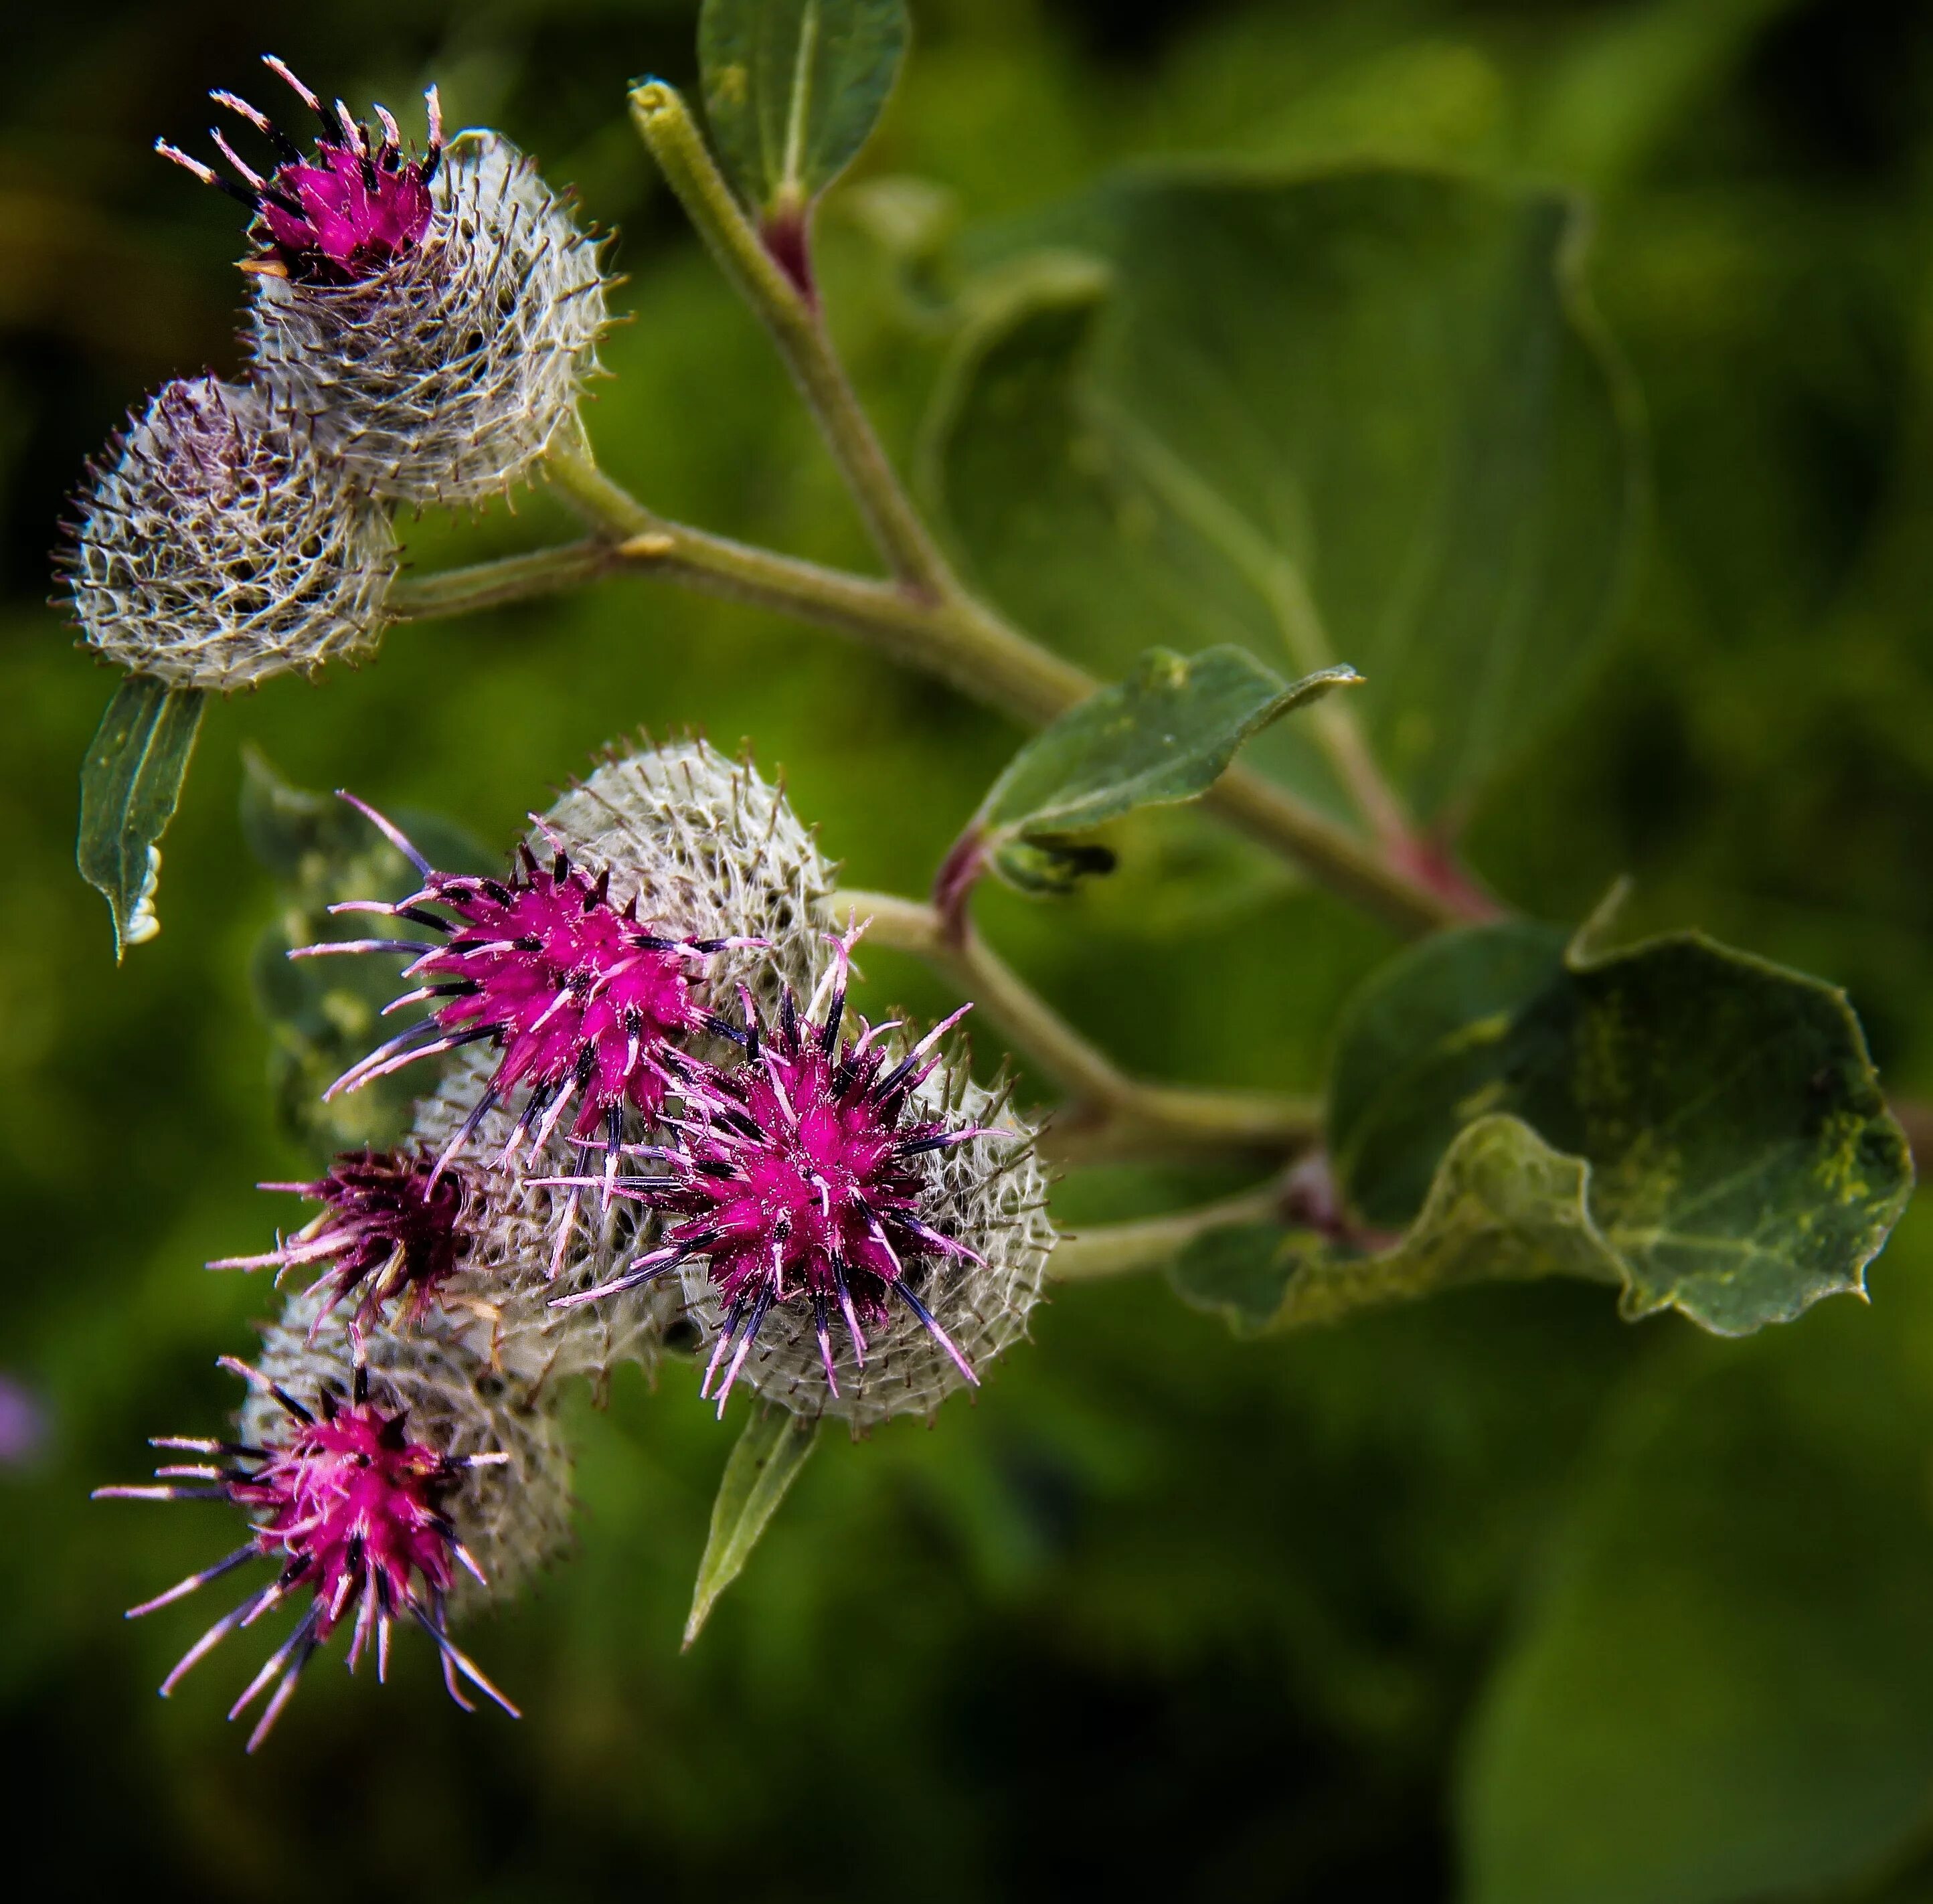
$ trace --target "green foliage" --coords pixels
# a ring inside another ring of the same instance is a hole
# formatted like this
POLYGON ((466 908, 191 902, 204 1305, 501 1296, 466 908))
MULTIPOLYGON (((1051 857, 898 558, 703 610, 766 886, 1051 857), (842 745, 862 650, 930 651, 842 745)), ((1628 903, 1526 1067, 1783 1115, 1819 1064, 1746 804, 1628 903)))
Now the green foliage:
POLYGON ((1928 1606, 1933 1602, 1933 1522, 1926 1509, 1926 1451, 1933 1443, 1924 1293, 1892 1285, 1890 1326, 1844 1311, 1727 1359, 1694 1358, 1634 1388, 1614 1413, 1477 1721, 1461 1792, 1470 1904, 1726 1904, 1742 1899, 1813 1898, 1875 1873, 1898 1844, 1922 1830, 1933 1767, 1933 1650, 1927 1644, 1928 1606))
POLYGON ((996 873, 1023 891, 1066 893, 1094 863, 1067 839, 1141 807, 1197 799, 1215 782, 1246 740, 1288 712, 1318 701, 1336 687, 1359 685, 1361 678, 1348 667, 1332 667, 1289 685, 1239 647, 1222 645, 1186 658, 1159 648, 1144 655, 1125 682, 1101 689, 1026 743, 994 784, 966 836, 996 873))
POLYGON ((699 16, 699 41, 706 115, 714 149, 737 190, 753 210, 768 219, 797 215, 844 170, 870 136, 894 86, 910 29, 903 0, 705 0, 699 16))
POLYGON ((1170 1282, 1185 1302, 1223 1316, 1239 1335, 1269 1334, 1340 1320, 1367 1307, 1441 1293, 1476 1282, 1531 1281, 1556 1275, 1616 1284, 1625 1277, 1625 1266, 1600 1234, 1588 1205, 1589 1165, 1553 1149, 1516 1117, 1498 1114, 1479 1117, 1461 1130, 1441 1159, 1422 1206, 1399 1242, 1368 1254, 1315 1234, 1259 1224, 1209 1232, 1190 1245, 1170 1269, 1170 1282))
POLYGON ((726 1463, 714 1505, 709 1531, 684 1634, 684 1645, 688 1649, 699 1636, 720 1594, 739 1576, 754 1548, 816 1443, 823 1423, 802 1419, 783 1408, 758 1404, 747 1423, 726 1463))
POLYGON ((1627 1281, 1622 1311, 1634 1319, 1672 1306, 1719 1334, 1741 1334, 1794 1316, 1826 1294, 1862 1290, 1863 1271, 1904 1209, 1913 1179, 1905 1137, 1886 1109, 1856 1018, 1836 990, 1686 933, 1595 958, 1535 926, 1502 925, 1438 936, 1398 960, 1366 987, 1339 1031, 1330 1102, 1330 1143, 1340 1186, 1354 1212, 1371 1225, 1402 1222, 1414 1211, 1452 1136, 1476 1117, 1503 1112, 1521 1118, 1550 1145, 1589 1164, 1589 1209, 1627 1281))
POLYGON ((161 930, 155 904, 161 859, 158 844, 175 812, 204 711, 206 695, 194 689, 170 689, 152 679, 129 676, 118 689, 87 751, 82 769, 80 830, 75 857, 83 876, 106 896, 113 914, 117 963, 128 947, 146 942, 161 930))
MULTIPOLYGON (((1010 265, 960 344, 928 438, 932 479, 977 575, 1022 621, 1106 673, 1152 642, 1183 649, 1237 635, 1268 663, 1306 673, 1348 656, 1369 680, 1352 704, 1384 767, 1421 819, 1453 812, 1568 696, 1596 650, 1626 566, 1634 518, 1634 464, 1627 403, 1580 289, 1577 211, 1565 196, 1378 166, 1288 177, 1216 170, 1136 171, 1015 233, 1010 242, 1061 247, 1036 269, 1010 265)), ((1269 737, 1255 756, 1306 794, 1340 804, 1313 730, 1291 726, 1269 737)))
MULTIPOLYGON (((10 1724, 34 1749, 12 1785, 19 1879, 211 1897, 334 1896, 347 1858, 374 1897, 717 1887, 902 1896, 909 1874, 938 1899, 1067 1889, 1687 1904, 1800 1892, 1825 1904, 1928 1896, 1926 1233, 1909 1218, 1871 1274, 1871 1307, 1829 1305, 1742 1342, 1619 1327, 1601 1290, 1556 1280, 1365 1313, 1347 1327, 1246 1343, 1156 1284, 1060 1290, 972 1410, 906 1425, 816 1471, 717 1614, 714 1642, 676 1656, 722 1455, 709 1411, 664 1382, 575 1402, 579 1553, 475 1640, 496 1677, 526 1704, 520 1726, 447 1710, 432 1669, 406 1646, 382 1690, 311 1672, 294 1724, 243 1764, 221 1716, 239 1681, 191 1683, 172 1701, 148 1689, 213 1616, 191 1604, 124 1625, 131 1604, 213 1557, 215 1510, 158 1515, 136 1528, 84 1500, 160 1428, 206 1431, 233 1404, 216 1345, 247 1353, 260 1279, 197 1276, 208 1255, 263 1247, 265 1035, 239 983, 250 939, 277 900, 233 819, 239 743, 254 740, 300 779, 457 811, 507 842, 545 788, 636 724, 750 736, 867 885, 911 890, 1015 745, 1014 732, 902 670, 741 608, 616 581, 571 599, 395 632, 379 668, 210 706, 191 798, 168 840, 168 931, 119 978, 100 956, 97 902, 72 876, 73 767, 100 715, 100 688, 41 607, 53 500, 112 412, 184 365, 230 361, 233 212, 162 168, 98 171, 158 127, 153 101, 200 94, 204 5, 22 17, 13 47, 37 83, 0 108, 20 161, 0 238, 8 931, 0 936, 0 1179, 17 1262, 5 1369, 50 1423, 38 1463, 0 1470, 11 1537, 0 1557, 0 1684, 10 1724)), ((1353 178, 1391 153, 1446 160, 1471 176, 1452 193, 1521 203, 1515 181, 1597 194, 1591 287, 1633 368, 1649 419, 1657 500, 1628 617, 1587 701, 1562 700, 1573 649, 1472 749, 1506 761, 1444 809, 1496 890, 1574 917, 1616 872, 1636 874, 1646 931, 1695 923, 1829 975, 1857 1002, 1889 1089, 1933 1087, 1933 675, 1926 667, 1928 22, 1912 8, 1626 0, 1613 8, 1353 0, 1171 11, 922 0, 921 57, 908 65, 876 150, 901 181, 920 321, 836 194, 817 257, 825 305, 890 450, 903 461, 935 369, 933 326, 1012 291, 961 265, 1060 245, 1072 380, 1018 386, 963 491, 1016 542, 1050 490, 1056 520, 1104 560, 1032 572, 985 534, 966 539, 1003 599, 1117 679, 1150 643, 1185 650, 1243 638, 1291 672, 1267 617, 1189 632, 1052 425, 1126 317, 1096 307, 1135 262, 1042 207, 1132 155, 1230 152, 1353 178)), ((437 66, 453 122, 501 124, 625 235, 637 322, 615 333, 591 413, 600 454, 636 494, 727 534, 831 561, 869 556, 780 374, 695 249, 650 196, 649 168, 599 104, 623 66, 682 73, 692 9, 558 0, 535 32, 519 10, 476 10, 437 66)), ((1089 1035, 1151 1077, 1312 1089, 1342 1002, 1388 942, 1185 808, 1148 814, 1123 840, 1122 865, 1064 910, 986 893, 981 923, 1010 960, 1089 1035)), ((315 13, 304 73, 401 102, 450 24, 433 0, 315 13)), ((1411 729, 1372 716, 1385 657, 1343 635, 1326 522, 1309 581, 1339 653, 1375 677, 1346 709, 1383 745, 1429 760, 1435 713, 1467 721, 1461 641, 1420 644, 1411 729)), ((419 572, 576 533, 549 500, 407 528, 419 572)), ((1080 1171, 1057 1191, 1069 1221, 1098 1223, 1234 1189, 1152 1170, 1080 1171)), ((861 1000, 931 1015, 954 1001, 924 972, 876 950, 861 1000)), ((1312 428, 1353 413, 1400 448, 1408 413, 1303 379, 1312 428)), ((1286 723, 1250 756, 1333 793, 1286 723)), ((1401 385, 1426 363, 1387 339, 1403 313, 1362 344, 1401 385)), ((1243 1260, 1259 1320, 1282 1288, 1271 1249, 1243 1260)))
MULTIPOLYGON (((434 1083, 434 1060, 406 1068, 326 1103, 327 1087, 383 1037, 403 1029, 419 1011, 385 1019, 381 1014, 399 991, 395 960, 355 955, 290 960, 293 947, 368 935, 371 915, 330 913, 331 905, 359 899, 394 902, 418 885, 415 869, 359 814, 340 798, 295 788, 279 778, 259 749, 244 749, 239 823, 254 857, 275 876, 281 891, 276 916, 256 939, 249 966, 256 1005, 272 1033, 269 1080, 278 1118, 285 1133, 323 1158, 345 1149, 392 1143, 408 1131, 411 1105, 434 1083)), ((398 821, 434 864, 449 871, 492 871, 492 857, 465 831, 438 816, 401 809, 398 821)))

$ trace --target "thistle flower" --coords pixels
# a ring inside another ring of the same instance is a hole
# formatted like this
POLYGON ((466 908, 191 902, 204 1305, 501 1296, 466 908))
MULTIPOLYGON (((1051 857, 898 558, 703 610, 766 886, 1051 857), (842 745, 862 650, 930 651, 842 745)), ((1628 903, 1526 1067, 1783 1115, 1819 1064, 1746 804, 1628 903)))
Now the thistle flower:
POLYGON ((378 107, 374 131, 337 101, 332 108, 272 58, 266 62, 321 122, 322 137, 309 158, 260 111, 227 92, 212 95, 270 141, 278 163, 266 173, 250 167, 218 134, 212 136, 238 176, 229 180, 164 142, 164 154, 250 205, 260 251, 251 263, 252 350, 257 375, 283 406, 311 419, 317 439, 378 497, 413 504, 475 505, 525 478, 554 443, 574 437, 582 383, 597 370, 595 347, 609 320, 597 239, 578 228, 567 203, 549 192, 531 161, 495 132, 465 132, 445 148, 435 89, 428 94, 428 148, 420 162, 405 150, 395 120, 378 107))
POLYGON ((388 620, 384 605, 398 558, 389 520, 262 392, 203 378, 167 384, 112 444, 113 464, 95 468, 71 549, 64 554, 73 607, 87 644, 106 659, 174 686, 231 690, 294 671, 312 674, 332 659, 359 662, 374 653, 388 620))
POLYGON ((391 1625, 401 1614, 411 1616, 436 1642, 451 1698, 468 1709, 458 1675, 512 1714, 517 1710, 448 1637, 446 1605, 459 1564, 482 1584, 486 1578, 446 1506, 468 1471, 510 1462, 506 1450, 458 1451, 439 1438, 413 1439, 407 1413, 373 1397, 366 1363, 353 1362, 347 1392, 320 1384, 302 1401, 272 1374, 226 1356, 221 1362, 272 1404, 267 1416, 241 1440, 157 1437, 153 1446, 203 1458, 159 1467, 156 1484, 97 1489, 95 1498, 228 1500, 254 1515, 247 1540, 221 1560, 129 1611, 129 1618, 152 1612, 261 1556, 278 1563, 278 1576, 216 1621, 163 1681, 164 1697, 223 1639, 293 1596, 307 1596, 297 1623, 230 1710, 233 1720, 277 1681, 248 1743, 252 1752, 272 1730, 314 1654, 345 1619, 353 1623, 348 1662, 352 1669, 374 1636, 379 1679, 386 1677, 391 1625))
POLYGON ((425 1058, 489 1040, 501 1053, 489 1084, 446 1146, 437 1167, 464 1146, 496 1104, 522 1091, 524 1106, 504 1149, 507 1162, 528 1135, 540 1150, 574 1104, 570 1138, 583 1146, 603 1142, 613 1173, 624 1140, 626 1106, 654 1119, 686 1062, 679 1043, 706 1029, 728 1029, 700 1002, 693 982, 711 954, 752 942, 742 938, 684 939, 639 920, 636 892, 621 909, 612 899, 609 866, 593 880, 561 849, 547 868, 525 842, 509 881, 438 872, 398 828, 365 803, 345 795, 416 866, 423 884, 400 902, 350 902, 331 909, 395 916, 437 934, 436 941, 374 938, 322 941, 291 951, 292 958, 374 951, 411 954, 404 976, 423 981, 385 1010, 428 1003, 430 1013, 384 1043, 335 1082, 328 1098, 425 1058))
POLYGON ((299 1195, 323 1206, 313 1219, 269 1253, 215 1260, 210 1269, 321 1269, 311 1290, 323 1296, 322 1315, 354 1296, 351 1333, 357 1335, 380 1318, 387 1305, 397 1302, 405 1326, 420 1320, 470 1251, 471 1231, 465 1220, 466 1207, 478 1200, 473 1179, 461 1165, 438 1173, 434 1155, 415 1151, 343 1152, 318 1180, 262 1184, 260 1188, 299 1195))
POLYGON ((440 159, 443 138, 440 102, 434 86, 427 93, 428 146, 421 161, 405 150, 397 122, 380 106, 374 110, 382 131, 380 140, 336 101, 332 118, 317 98, 278 59, 265 55, 264 62, 321 121, 322 134, 311 158, 266 114, 231 92, 215 90, 209 96, 268 139, 277 161, 265 175, 242 159, 220 131, 210 128, 210 138, 236 176, 227 179, 164 140, 156 141, 156 150, 206 183, 224 191, 254 213, 264 251, 254 269, 300 283, 350 284, 362 282, 419 248, 431 219, 431 186, 440 159))
POLYGON ((893 1026, 857 1026, 842 1041, 849 941, 838 941, 834 966, 806 1013, 788 992, 771 1029, 747 999, 744 1063, 687 1092, 677 1145, 643 1151, 663 1174, 618 1176, 616 1190, 674 1219, 663 1241, 603 1286, 558 1299, 562 1307, 602 1300, 680 1272, 693 1316, 713 1345, 700 1392, 724 1404, 741 1372, 753 1388, 801 1413, 842 1415, 860 1427, 904 1411, 930 1412, 948 1392, 979 1380, 973 1356, 991 1359, 1024 1331, 1054 1239, 1029 1132, 936 1050, 957 1012, 899 1056, 885 1041, 893 1026))

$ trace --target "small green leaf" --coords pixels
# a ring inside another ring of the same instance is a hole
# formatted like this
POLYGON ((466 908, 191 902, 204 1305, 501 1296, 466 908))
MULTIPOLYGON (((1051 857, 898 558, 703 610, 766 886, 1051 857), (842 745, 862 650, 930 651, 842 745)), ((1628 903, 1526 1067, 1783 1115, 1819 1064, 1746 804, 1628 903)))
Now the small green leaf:
POLYGON ((1160 648, 1147 651, 1126 681, 1101 689, 1051 724, 1023 747, 991 789, 970 831, 997 871, 1010 883, 1028 891, 1066 891, 1083 873, 1108 869, 1112 856, 1066 839, 1145 805, 1174 803, 1199 797, 1222 775, 1245 740, 1286 713, 1361 679, 1348 667, 1330 668, 1289 685, 1240 647, 1222 644, 1186 657, 1160 648))
POLYGON ((206 704, 206 695, 195 689, 172 689, 145 677, 130 677, 118 688, 83 760, 77 863, 83 877, 106 896, 113 917, 118 963, 127 948, 152 938, 161 929, 154 905, 161 859, 158 843, 176 810, 206 704))
POLYGON ((1168 1272, 1175 1291, 1192 1305, 1222 1314, 1238 1335, 1267 1334, 1337 1320, 1364 1308, 1429 1296, 1474 1283, 1566 1276, 1619 1285, 1624 1268, 1598 1233, 1588 1207, 1589 1166, 1553 1149, 1517 1118, 1493 1115, 1465 1127, 1441 1160, 1421 1209, 1399 1242, 1367 1254, 1306 1233, 1257 1224, 1210 1233, 1190 1245, 1168 1272))
MULTIPOLYGON (((1350 712, 1420 824, 1452 814, 1575 690, 1618 600, 1637 518, 1637 464, 1630 401, 1580 285, 1583 215, 1569 197, 1395 166, 1357 164, 1304 174, 1144 167, 1004 233, 948 372, 927 429, 926 473, 976 578, 990 595, 1083 665, 1111 677, 1152 641, 1186 650, 1239 639, 1268 665, 1301 674, 1346 656, 1368 678, 1350 712), (1029 247, 1056 254, 1027 269, 1029 247)), ((1349 800, 1310 724, 1289 724, 1256 743, 1252 764, 1339 813, 1349 800)))
POLYGON ((910 32, 903 0, 705 0, 699 17, 699 48, 707 119, 716 154, 738 191, 754 212, 768 222, 798 217, 855 156, 873 131, 893 86, 910 32))
POLYGON ((822 1424, 772 1406, 755 1410, 728 1459, 713 1509, 708 1541, 701 1562, 682 1644, 687 1649, 695 1642, 719 1596, 741 1572, 753 1549, 815 1446, 822 1424))
POLYGON ((1513 923, 1442 935, 1400 957, 1360 994, 1339 1031, 1330 1092, 1330 1149, 1339 1186, 1355 1220, 1382 1227, 1414 1217, 1459 1131, 1498 1113, 1521 1119, 1549 1146, 1589 1166, 1589 1211, 1622 1268, 1628 1317, 1673 1306, 1715 1333, 1736 1335, 1793 1317, 1826 1294, 1860 1292, 1864 1267, 1883 1244, 1910 1193, 1913 1172, 1904 1136, 1886 1110, 1859 1025, 1841 993, 1690 933, 1658 938, 1601 957, 1586 957, 1548 928, 1513 923))

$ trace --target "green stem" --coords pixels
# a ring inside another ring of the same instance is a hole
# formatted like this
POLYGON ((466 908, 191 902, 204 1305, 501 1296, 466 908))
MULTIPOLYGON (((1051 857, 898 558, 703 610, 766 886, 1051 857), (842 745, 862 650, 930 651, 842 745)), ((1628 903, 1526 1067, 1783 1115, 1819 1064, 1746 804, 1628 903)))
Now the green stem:
MULTIPOLYGON (((636 501, 577 449, 553 452, 546 464, 552 481, 588 523, 610 541, 610 568, 647 572, 705 593, 789 614, 845 634, 900 662, 936 675, 968 695, 1033 726, 1045 724, 1096 690, 1094 678, 1035 644, 970 598, 933 602, 893 584, 783 555, 666 520, 636 501)), ((1210 790, 1204 802, 1262 843, 1407 936, 1417 936, 1479 916, 1459 900, 1392 866, 1375 848, 1272 782, 1237 764, 1210 790)), ((569 585, 570 563, 521 557, 527 591, 507 587, 503 563, 413 583, 404 599, 420 619, 569 585)))
POLYGON ((624 565, 613 544, 602 538, 591 539, 421 577, 404 575, 392 584, 386 606, 400 620, 442 619, 575 587, 624 565))
POLYGON ((935 908, 915 899, 843 888, 824 904, 830 922, 843 924, 850 916, 867 923, 870 942, 910 954, 931 966, 974 1002, 1073 1102, 1051 1121, 1043 1149, 1060 1161, 1087 1162, 1136 1156, 1241 1153, 1294 1155, 1321 1140, 1320 1107, 1306 1101, 1264 1092, 1191 1088, 1147 1083, 1126 1074, 1034 992, 970 929, 952 933, 935 908))
POLYGON ((1048 1275, 1058 1281, 1099 1281, 1165 1268, 1186 1245, 1217 1228, 1278 1221, 1281 1214, 1281 1187, 1273 1184, 1215 1203, 1167 1216, 1098 1226, 1070 1233, 1060 1241, 1049 1259, 1048 1275))
POLYGON ((669 86, 654 80, 630 95, 633 120, 670 185, 727 277, 766 327, 841 470, 881 554, 897 579, 933 599, 957 596, 961 592, 942 553, 896 477, 830 340, 822 309, 780 267, 726 182, 680 95, 669 86))

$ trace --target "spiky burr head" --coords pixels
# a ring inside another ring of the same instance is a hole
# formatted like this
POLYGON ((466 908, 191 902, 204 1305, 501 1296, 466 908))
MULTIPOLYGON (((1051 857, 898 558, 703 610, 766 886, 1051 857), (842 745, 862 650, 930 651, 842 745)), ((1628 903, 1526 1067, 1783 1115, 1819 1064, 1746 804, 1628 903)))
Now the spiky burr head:
POLYGON ((556 1546, 565 1511, 566 1469, 554 1427, 514 1391, 446 1341, 382 1332, 354 1343, 311 1292, 270 1332, 260 1365, 223 1359, 250 1386, 236 1440, 161 1437, 155 1445, 199 1459, 164 1464, 152 1485, 100 1489, 96 1497, 226 1500, 251 1516, 247 1539, 221 1559, 130 1612, 146 1614, 260 1557, 273 1563, 276 1576, 216 1622, 174 1668, 161 1687, 164 1695, 225 1638, 292 1599, 302 1607, 296 1625, 230 1709, 232 1719, 269 1693, 248 1746, 255 1750, 277 1722, 310 1660, 340 1625, 350 1626, 351 1668, 374 1641, 379 1678, 385 1675, 391 1628, 399 1617, 414 1620, 436 1643, 450 1696, 467 1708, 464 1681, 516 1716, 516 1709, 450 1639, 447 1621, 461 1568, 479 1592, 501 1590, 556 1546))
POLYGON ((979 1380, 979 1368, 1024 1333, 1054 1240, 1030 1131, 936 1050, 951 1019, 905 1050, 856 1017, 845 1029, 846 944, 837 943, 835 966, 807 1011, 788 992, 769 1026, 747 1000, 743 1062, 730 1071, 709 1069, 687 1089, 675 1144, 639 1149, 644 1173, 618 1176, 615 1188, 664 1218, 664 1239, 600 1286, 557 1299, 566 1308, 610 1299, 677 1272, 683 1281, 690 1314, 712 1347, 700 1392, 716 1391, 720 1413, 738 1380, 801 1414, 837 1414, 860 1428, 900 1413, 930 1413, 949 1392, 979 1380))
POLYGON ((610 322, 597 239, 579 228, 568 204, 546 186, 533 161, 494 131, 459 134, 429 185, 430 216, 419 236, 378 269, 345 283, 290 272, 252 275, 249 345, 257 377, 289 410, 311 419, 317 439, 375 496, 412 506, 475 506, 529 479, 548 450, 579 440, 578 407, 584 381, 598 371, 595 347, 610 322))
POLYGON ((731 758, 699 737, 609 750, 588 777, 565 791, 543 818, 544 831, 594 875, 610 872, 612 894, 622 902, 636 896, 642 915, 667 922, 694 938, 744 941, 722 950, 708 965, 705 985, 711 1001, 735 1006, 741 986, 749 987, 763 1010, 775 1011, 785 987, 810 997, 831 961, 829 946, 815 923, 816 908, 833 892, 836 874, 779 785, 764 779, 749 760, 731 758))
POLYGON ((278 409, 263 392, 203 377, 165 385, 110 446, 110 460, 94 470, 70 545, 62 553, 74 611, 87 646, 104 659, 173 686, 231 691, 293 671, 312 675, 331 661, 361 662, 374 653, 389 620, 385 605, 398 558, 388 514, 357 489, 341 464, 319 452, 305 427, 278 409))
POLYGON ((823 967, 827 956, 810 917, 831 875, 779 791, 698 741, 609 758, 534 823, 516 866, 504 881, 440 873, 386 818, 355 803, 422 875, 420 889, 401 901, 343 905, 419 926, 436 937, 325 941, 295 950, 294 957, 389 951, 411 957, 406 975, 421 981, 389 1008, 427 1004, 431 1014, 380 1046, 331 1087, 331 1096, 428 1056, 488 1042, 497 1056, 489 1082, 448 1142, 446 1155, 464 1152, 501 1104, 519 1112, 498 1156, 507 1164, 526 1144, 539 1152, 558 1130, 579 1146, 603 1146, 607 1173, 615 1170, 630 1119, 654 1119, 696 1054, 721 1053, 733 1029, 717 1014, 741 987, 768 999, 823 967))

